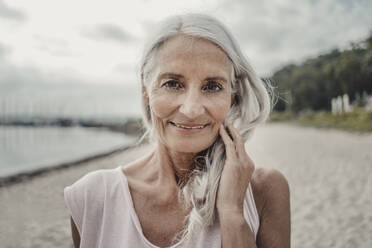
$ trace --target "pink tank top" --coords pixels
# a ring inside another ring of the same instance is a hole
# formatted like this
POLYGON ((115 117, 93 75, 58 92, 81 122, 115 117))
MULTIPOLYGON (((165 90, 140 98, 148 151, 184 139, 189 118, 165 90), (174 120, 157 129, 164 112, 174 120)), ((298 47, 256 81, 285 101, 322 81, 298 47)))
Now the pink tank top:
MULTIPOLYGON (((70 186, 64 188, 64 195, 66 204, 79 232, 81 240, 80 245, 81 248, 90 248, 94 247, 101 248, 122 248, 131 247, 160 248, 146 239, 142 231, 138 216, 135 211, 128 184, 126 177, 122 170, 121 166, 114 169, 106 169, 94 171, 87 174, 70 186)), ((216 221, 214 225, 203 231, 196 241, 196 248, 215 247, 221 247, 221 236, 219 223, 216 221)), ((244 215, 247 222, 254 234, 256 239, 259 224, 259 219, 253 196, 251 185, 249 185, 244 203, 244 215)), ((167 248, 171 248, 182 247, 182 240, 178 243, 167 248)))

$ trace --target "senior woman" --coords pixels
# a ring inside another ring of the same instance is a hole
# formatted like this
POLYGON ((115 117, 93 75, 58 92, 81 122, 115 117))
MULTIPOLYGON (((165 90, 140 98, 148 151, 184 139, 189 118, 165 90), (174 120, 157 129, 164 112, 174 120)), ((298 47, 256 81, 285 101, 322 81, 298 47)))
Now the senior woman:
POLYGON ((169 18, 158 27, 145 49, 141 65, 142 100, 147 134, 154 148, 141 158, 126 165, 112 169, 100 170, 89 173, 69 187, 65 188, 65 200, 71 214, 71 224, 73 240, 76 247, 225 247, 290 247, 290 212, 288 183, 282 174, 275 170, 256 167, 246 152, 244 144, 255 127, 266 120, 271 109, 269 95, 264 84, 252 69, 230 33, 219 21, 206 15, 189 14, 169 18))

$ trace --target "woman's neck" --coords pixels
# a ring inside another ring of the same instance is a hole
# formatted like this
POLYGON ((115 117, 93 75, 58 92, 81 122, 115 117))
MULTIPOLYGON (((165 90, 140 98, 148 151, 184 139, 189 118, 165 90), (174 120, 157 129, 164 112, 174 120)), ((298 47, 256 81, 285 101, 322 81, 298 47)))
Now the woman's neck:
POLYGON ((181 185, 186 182, 187 182, 192 172, 195 167, 194 159, 196 154, 192 153, 187 153, 175 151, 170 149, 163 144, 159 142, 157 146, 154 151, 153 157, 154 161, 159 167, 160 173, 165 175, 167 177, 172 177, 176 180, 177 184, 181 185))

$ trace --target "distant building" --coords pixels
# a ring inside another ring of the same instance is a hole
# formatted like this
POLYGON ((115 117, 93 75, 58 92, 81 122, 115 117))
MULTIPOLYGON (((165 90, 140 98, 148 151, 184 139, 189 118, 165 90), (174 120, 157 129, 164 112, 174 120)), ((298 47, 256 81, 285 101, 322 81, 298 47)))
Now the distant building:
POLYGON ((372 95, 368 95, 365 100, 365 109, 369 111, 372 111, 372 95))
POLYGON ((346 94, 342 95, 344 96, 339 96, 335 98, 332 98, 331 103, 332 112, 333 114, 337 114, 345 112, 351 112, 354 106, 350 105, 349 96, 346 94))

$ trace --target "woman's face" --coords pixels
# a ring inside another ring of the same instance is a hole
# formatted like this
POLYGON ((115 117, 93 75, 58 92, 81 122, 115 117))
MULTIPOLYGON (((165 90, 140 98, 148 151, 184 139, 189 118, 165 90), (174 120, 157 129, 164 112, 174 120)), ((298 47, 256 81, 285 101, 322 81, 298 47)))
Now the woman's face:
POLYGON ((178 35, 165 42, 155 55, 152 69, 145 83, 144 99, 150 106, 153 123, 161 142, 173 151, 196 153, 208 148, 216 139, 220 125, 224 122, 226 116, 231 107, 232 93, 230 79, 232 71, 232 64, 224 52, 211 42, 203 39, 190 37, 182 35, 178 35))

